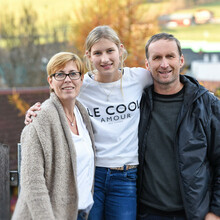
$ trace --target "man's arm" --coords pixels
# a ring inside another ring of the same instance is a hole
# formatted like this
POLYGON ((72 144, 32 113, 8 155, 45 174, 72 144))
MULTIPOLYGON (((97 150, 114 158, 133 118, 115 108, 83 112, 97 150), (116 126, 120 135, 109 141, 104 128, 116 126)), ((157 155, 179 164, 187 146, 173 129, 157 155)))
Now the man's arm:
MULTIPOLYGON (((215 214, 215 215, 219 216, 218 219, 220 219, 220 101, 216 97, 214 101, 212 104, 212 113, 210 126, 210 130, 209 134, 210 134, 209 140, 210 138, 209 145, 209 151, 208 151, 210 163, 212 167, 213 172, 212 191, 210 207, 210 212, 215 214)), ((207 216, 208 220, 213 218, 208 218, 210 213, 209 212, 207 216)))

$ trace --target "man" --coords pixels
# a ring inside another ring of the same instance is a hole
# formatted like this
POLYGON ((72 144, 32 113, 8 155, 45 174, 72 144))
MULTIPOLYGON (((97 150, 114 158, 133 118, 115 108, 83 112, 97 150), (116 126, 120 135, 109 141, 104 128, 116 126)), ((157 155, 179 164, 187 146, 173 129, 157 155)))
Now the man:
POLYGON ((171 35, 164 33, 153 35, 145 47, 146 55, 146 67, 151 73, 155 84, 149 88, 145 88, 141 103, 141 115, 139 127, 139 162, 138 185, 138 202, 139 212, 138 219, 141 220, 177 219, 200 220, 220 219, 220 185, 220 101, 206 89, 200 85, 195 79, 187 76, 180 75, 180 71, 184 64, 184 59, 179 41, 171 35))

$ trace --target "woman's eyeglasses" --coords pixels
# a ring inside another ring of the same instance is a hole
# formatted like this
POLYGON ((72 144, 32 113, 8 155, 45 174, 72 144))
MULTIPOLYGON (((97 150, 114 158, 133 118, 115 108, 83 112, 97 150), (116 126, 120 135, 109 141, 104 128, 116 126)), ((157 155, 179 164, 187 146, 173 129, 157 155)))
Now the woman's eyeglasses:
POLYGON ((80 78, 81 76, 81 72, 71 72, 68 74, 60 72, 61 73, 55 73, 50 76, 55 78, 55 80, 60 81, 65 80, 68 75, 71 80, 76 80, 80 78))

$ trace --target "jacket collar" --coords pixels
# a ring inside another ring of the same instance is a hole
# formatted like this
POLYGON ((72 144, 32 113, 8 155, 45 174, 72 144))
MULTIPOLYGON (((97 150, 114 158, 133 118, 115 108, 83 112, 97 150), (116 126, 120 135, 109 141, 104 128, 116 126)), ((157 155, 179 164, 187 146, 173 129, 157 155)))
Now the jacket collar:
POLYGON ((197 99, 205 93, 209 91, 206 88, 199 84, 199 83, 195 78, 188 76, 184 75, 180 75, 180 80, 184 85, 184 103, 186 106, 190 105, 197 99))
MULTIPOLYGON (((184 85, 184 104, 187 106, 194 102, 197 99, 205 93, 209 91, 206 88, 199 84, 199 83, 195 78, 185 75, 180 75, 180 80, 184 85)), ((148 97, 149 98, 150 106, 152 106, 153 98, 152 99, 153 88, 154 88, 152 84, 150 87, 145 87, 144 92, 148 97)))

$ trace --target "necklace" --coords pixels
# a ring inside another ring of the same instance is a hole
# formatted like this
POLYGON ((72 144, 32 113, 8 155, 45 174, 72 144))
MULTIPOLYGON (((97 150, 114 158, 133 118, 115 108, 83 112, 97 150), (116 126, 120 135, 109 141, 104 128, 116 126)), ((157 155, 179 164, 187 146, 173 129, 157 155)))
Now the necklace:
POLYGON ((74 126, 74 122, 73 124, 75 117, 74 117, 72 121, 67 117, 67 114, 66 116, 69 121, 71 126, 73 127, 74 126))
POLYGON ((109 98, 117 84, 117 82, 114 82, 114 85, 108 86, 107 85, 103 86, 99 81, 98 83, 99 85, 104 92, 106 96, 107 100, 106 98, 106 101, 109 101, 109 98))
POLYGON ((109 98, 113 91, 116 87, 118 83, 118 81, 120 78, 120 74, 119 75, 118 79, 119 77, 119 79, 117 81, 111 82, 111 84, 106 83, 102 83, 97 80, 96 81, 100 87, 104 92, 106 96, 106 100, 108 103, 109 99, 109 98))

